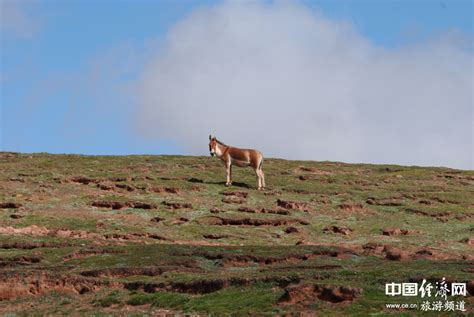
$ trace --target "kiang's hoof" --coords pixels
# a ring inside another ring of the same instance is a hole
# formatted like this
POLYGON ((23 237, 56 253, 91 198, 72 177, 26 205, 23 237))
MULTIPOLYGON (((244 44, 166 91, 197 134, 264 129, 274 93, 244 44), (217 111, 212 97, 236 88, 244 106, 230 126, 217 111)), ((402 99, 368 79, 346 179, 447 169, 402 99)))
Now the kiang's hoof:
POLYGON ((232 185, 232 183, 226 183, 225 185, 228 187, 232 185))

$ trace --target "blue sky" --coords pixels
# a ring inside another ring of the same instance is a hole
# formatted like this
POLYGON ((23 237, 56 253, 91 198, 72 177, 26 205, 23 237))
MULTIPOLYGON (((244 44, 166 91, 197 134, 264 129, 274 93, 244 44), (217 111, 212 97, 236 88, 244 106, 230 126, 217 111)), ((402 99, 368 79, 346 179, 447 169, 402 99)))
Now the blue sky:
MULTIPOLYGON (((16 1, 2 0, 1 5, 0 85, 1 93, 0 149, 4 151, 97 154, 134 154, 149 153, 186 154, 186 147, 178 140, 169 135, 143 135, 134 127, 137 98, 135 89, 149 57, 159 54, 167 35, 173 27, 197 9, 221 5, 221 1, 153 1, 149 0, 127 1, 88 0, 62 1, 16 1)), ((304 6, 332 20, 347 22, 376 47, 395 52, 406 46, 414 46, 440 34, 455 31, 472 40, 473 32, 472 1, 339 1, 303 1, 304 6)), ((472 53, 472 42, 468 42, 469 49, 472 53)), ((264 1, 270 6, 273 1, 264 1)), ((202 154, 207 154, 205 145, 202 154)), ((320 157, 327 160, 333 157, 320 157)))

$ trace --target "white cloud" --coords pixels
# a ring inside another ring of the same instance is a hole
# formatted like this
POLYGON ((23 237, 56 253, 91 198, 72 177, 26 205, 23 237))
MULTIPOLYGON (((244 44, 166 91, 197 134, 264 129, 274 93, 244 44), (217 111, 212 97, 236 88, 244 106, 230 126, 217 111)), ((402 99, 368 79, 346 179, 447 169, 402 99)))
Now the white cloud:
POLYGON ((261 4, 240 2, 199 9, 172 28, 160 50, 145 68, 140 85, 140 104, 137 123, 141 132, 154 136, 172 138, 190 154, 207 154, 207 136, 211 133, 227 143, 237 146, 258 148, 267 156, 297 159, 332 160, 355 162, 393 163, 414 165, 439 165, 473 169, 473 75, 472 70, 473 56, 469 39, 453 31, 421 44, 395 49, 378 48, 348 23, 332 20, 300 4, 290 3, 261 4))

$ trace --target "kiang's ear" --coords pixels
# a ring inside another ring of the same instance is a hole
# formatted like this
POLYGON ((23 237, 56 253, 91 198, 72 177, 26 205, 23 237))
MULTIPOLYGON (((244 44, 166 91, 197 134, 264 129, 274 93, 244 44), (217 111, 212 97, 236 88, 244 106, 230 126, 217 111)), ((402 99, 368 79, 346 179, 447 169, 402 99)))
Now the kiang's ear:
POLYGON ((212 140, 212 138, 210 134, 209 136, 209 140, 212 140))

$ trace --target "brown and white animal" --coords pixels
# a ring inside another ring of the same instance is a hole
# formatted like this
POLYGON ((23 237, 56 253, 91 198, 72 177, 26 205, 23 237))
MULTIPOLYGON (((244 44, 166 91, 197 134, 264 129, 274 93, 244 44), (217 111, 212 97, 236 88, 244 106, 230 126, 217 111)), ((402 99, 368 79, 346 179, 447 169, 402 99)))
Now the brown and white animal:
POLYGON ((232 185, 232 165, 235 165, 239 167, 246 167, 251 166, 254 170, 256 174, 258 182, 258 190, 263 190, 265 187, 265 177, 262 169, 263 159, 261 152, 253 149, 242 149, 226 145, 210 135, 209 136, 209 150, 211 156, 216 156, 224 162, 226 168, 227 176, 226 186, 232 185))

